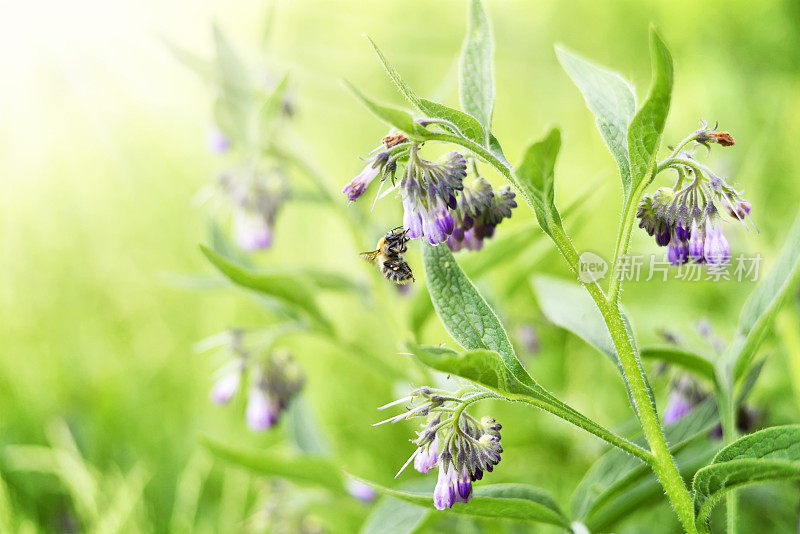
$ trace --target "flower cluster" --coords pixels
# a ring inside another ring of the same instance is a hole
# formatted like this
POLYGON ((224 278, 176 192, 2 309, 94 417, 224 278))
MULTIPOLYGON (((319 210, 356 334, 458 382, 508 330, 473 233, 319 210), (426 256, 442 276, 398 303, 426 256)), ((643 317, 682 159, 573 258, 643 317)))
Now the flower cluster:
POLYGON ((682 150, 688 145, 711 147, 709 143, 717 143, 723 146, 732 146, 734 142, 730 134, 723 132, 718 133, 705 126, 682 142, 669 158, 659 165, 658 170, 673 169, 679 176, 674 188, 662 187, 651 196, 643 196, 638 209, 639 227, 655 238, 657 245, 668 247, 668 259, 674 265, 680 265, 691 261, 713 265, 726 264, 730 259, 731 253, 730 246, 722 230, 722 215, 725 214, 738 221, 749 220, 751 206, 738 191, 729 185, 706 166, 698 162, 690 152, 682 150), (683 186, 684 181, 689 181, 688 185, 683 186))
POLYGON ((404 211, 403 226, 409 239, 424 238, 434 245, 446 242, 453 251, 464 249, 476 250, 482 247, 484 238, 492 237, 497 225, 504 219, 510 217, 512 208, 516 207, 515 195, 507 185, 495 191, 485 179, 478 177, 468 187, 464 182, 467 176, 467 159, 458 152, 448 153, 441 162, 428 161, 419 155, 420 144, 409 141, 403 133, 392 133, 384 138, 381 146, 374 151, 363 170, 344 187, 343 192, 352 202, 361 197, 373 181, 380 176, 382 185, 388 178, 397 187, 404 211), (395 184, 398 163, 405 163, 405 168, 398 184, 395 184))
POLYGON ((269 248, 273 240, 273 230, 277 213, 289 195, 288 185, 281 169, 275 168, 265 172, 248 168, 222 174, 217 182, 232 207, 232 222, 235 236, 240 247, 248 252, 269 248))
POLYGON ((210 396, 212 401, 217 404, 227 404, 241 388, 242 383, 249 379, 249 389, 246 410, 246 420, 249 427, 254 430, 259 431, 270 428, 276 424, 292 399, 301 391, 304 381, 303 372, 285 351, 276 351, 259 358, 251 358, 251 351, 244 346, 244 332, 240 330, 232 330, 229 334, 229 343, 228 348, 233 356, 232 360, 220 369, 219 377, 212 388, 210 396))
POLYGON ((455 228, 452 234, 447 238, 447 244, 451 250, 458 251, 465 248, 471 250, 479 250, 483 247, 483 239, 492 237, 498 224, 504 219, 511 217, 511 210, 516 207, 515 194, 509 186, 502 186, 496 193, 483 177, 477 177, 470 186, 464 186, 458 199, 458 204, 455 213, 455 228))
POLYGON ((424 387, 416 390, 408 396, 385 406, 380 409, 398 404, 420 402, 416 405, 409 405, 406 412, 376 424, 421 417, 427 418, 420 431, 416 432, 417 438, 411 441, 418 447, 397 475, 412 462, 419 472, 427 473, 438 465, 438 477, 433 496, 434 506, 440 510, 450 508, 456 503, 466 503, 472 498, 473 481, 481 480, 485 472, 491 472, 499 462, 503 449, 500 443, 501 425, 489 416, 478 420, 466 412, 465 408, 478 397, 483 397, 480 393, 470 396, 456 397, 445 391, 424 387))

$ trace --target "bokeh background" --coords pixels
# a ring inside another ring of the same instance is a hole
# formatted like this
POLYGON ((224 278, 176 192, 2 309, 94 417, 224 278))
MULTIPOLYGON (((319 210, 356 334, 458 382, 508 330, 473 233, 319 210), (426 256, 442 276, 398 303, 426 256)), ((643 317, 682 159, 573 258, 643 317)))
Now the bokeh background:
MULTIPOLYGON (((344 77, 381 101, 403 104, 361 34, 373 37, 416 92, 457 104, 455 61, 463 35, 466 4, 459 0, 384 2, 280 0, 275 3, 272 35, 266 44, 262 36, 268 6, 264 1, 206 2, 136 0, 53 2, 14 2, 0 22, 0 472, 17 523, 33 531, 76 531, 75 496, 124 487, 121 531, 281 531, 280 512, 272 523, 254 521, 264 495, 284 511, 302 507, 305 494, 214 461, 199 443, 204 435, 264 450, 286 440, 288 423, 265 435, 245 431, 239 407, 218 408, 207 401, 214 361, 192 350, 196 341, 235 325, 267 325, 271 314, 243 293, 212 283, 200 289, 191 276, 213 274, 196 245, 208 241, 208 216, 193 198, 226 163, 206 149, 213 93, 174 57, 167 41, 204 56, 212 55, 211 24, 216 21, 247 58, 267 56, 276 72, 290 71, 297 114, 293 127, 336 194, 385 131, 341 86, 344 77), (70 451, 60 467, 65 477, 22 469, 5 447, 22 444, 70 451)), ((760 234, 728 226, 734 252, 761 253, 768 268, 798 210, 800 164, 800 4, 796 1, 556 1, 488 0, 496 37, 497 98, 494 129, 511 161, 516 161, 526 143, 557 123, 567 134, 557 169, 557 203, 564 206, 591 187, 591 196, 568 224, 579 249, 607 255, 614 242, 620 199, 617 174, 578 92, 556 62, 552 44, 559 42, 630 77, 642 99, 649 83, 648 24, 656 23, 671 48, 676 64, 676 86, 664 140, 674 143, 696 128, 702 117, 733 133, 737 146, 713 153, 711 161, 747 193, 760 234)), ((611 365, 582 341, 546 323, 525 280, 535 271, 568 276, 560 257, 537 247, 479 282, 505 322, 523 359, 541 383, 605 425, 623 424, 630 416, 626 397, 611 365), (538 333, 539 349, 532 352, 516 334, 528 324, 538 333)), ((308 377, 301 403, 326 439, 335 461, 351 472, 386 484, 411 452, 409 426, 370 428, 379 415, 372 409, 398 395, 397 379, 353 362, 352 355, 300 337, 292 346, 308 377)), ((599 443, 566 425, 524 407, 488 405, 480 409, 502 420, 506 453, 491 481, 529 482, 549 489, 565 504, 580 477, 603 450, 599 443)), ((712 349, 695 334, 695 323, 706 317, 720 337, 729 336, 752 283, 653 282, 628 284, 623 298, 642 342, 657 341, 665 328, 712 355, 712 349)), ((316 204, 290 203, 278 216, 276 246, 252 259, 261 265, 317 265, 369 281, 356 255, 366 244, 354 241, 330 209, 316 204)), ((798 421, 800 378, 782 334, 768 341, 769 360, 750 402, 763 413, 762 425, 798 421)), ((400 337, 382 335, 380 319, 367 318, 363 300, 322 296, 324 306, 343 331, 374 346, 374 357, 397 364, 400 337)), ((773 518, 776 533, 797 523, 797 488, 787 485, 767 494, 785 504, 783 516, 773 518)), ((400 220, 397 205, 383 200, 373 216, 374 238, 400 220)), ((453 342, 433 323, 424 334, 428 343, 453 342)), ((523 205, 499 234, 533 218, 523 205)), ((637 234, 632 249, 655 253, 651 240, 637 234)), ((793 303, 783 317, 784 330, 798 330, 793 303)), ((653 379, 662 403, 669 378, 668 372, 653 379)), ((396 320, 405 319, 409 302, 397 294, 396 320)), ((667 530, 673 528, 668 509, 654 510, 667 530)), ((371 509, 357 506, 351 515, 361 521, 371 509)), ((621 529, 642 533, 642 518, 621 529)), ((487 527, 463 521, 449 525, 461 529, 487 527)), ((409 261, 421 272, 418 256, 413 250, 409 261)))

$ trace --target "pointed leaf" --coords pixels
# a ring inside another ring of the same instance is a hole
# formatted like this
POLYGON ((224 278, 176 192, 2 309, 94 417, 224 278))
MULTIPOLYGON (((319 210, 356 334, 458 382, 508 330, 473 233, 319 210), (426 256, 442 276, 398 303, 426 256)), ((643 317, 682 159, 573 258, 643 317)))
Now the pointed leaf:
MULTIPOLYGON (((543 276, 533 278, 532 285, 540 306, 547 319, 555 324, 572 332, 607 356, 615 365, 628 390, 629 395, 633 404, 629 385, 625 379, 623 369, 613 344, 609 330, 600 312, 588 293, 580 286, 574 282, 543 276)), ((628 330, 630 338, 633 344, 634 340, 627 317, 623 312, 622 316, 628 330)), ((654 403, 654 396, 648 383, 648 391, 652 402, 654 403)))
POLYGON ((303 312, 319 327, 328 332, 332 331, 332 326, 317 305, 314 294, 302 278, 286 273, 259 273, 236 264, 213 251, 201 245, 201 251, 219 271, 237 285, 253 290, 261 294, 274 298, 303 312))
POLYGON ((530 397, 541 398, 538 388, 523 384, 512 375, 497 352, 482 349, 469 351, 461 353, 443 347, 425 346, 411 346, 410 351, 428 366, 439 371, 465 378, 510 398, 519 397, 530 397))
POLYGON ((516 179, 523 192, 525 197, 532 206, 542 229, 549 234, 552 233, 553 225, 561 227, 561 219, 554 203, 554 170, 555 162, 561 143, 560 131, 554 127, 543 140, 532 144, 526 151, 522 162, 515 172, 516 179))
POLYGON ((347 87, 359 101, 377 117, 390 126, 396 128, 410 136, 423 140, 428 138, 430 133, 418 123, 414 119, 412 115, 406 111, 396 108, 379 104, 367 97, 362 92, 349 82, 345 81, 347 87))
POLYGON ((636 109, 635 95, 631 84, 618 74, 605 69, 561 47, 557 47, 556 52, 561 65, 582 93, 588 107, 595 116, 597 127, 618 166, 624 191, 630 191, 631 177, 627 140, 628 128, 636 109))
POLYGON ((646 360, 650 359, 662 361, 669 364, 677 366, 694 373, 698 376, 707 380, 712 383, 716 383, 715 369, 713 363, 699 355, 676 347, 667 346, 663 347, 643 347, 640 351, 641 359, 646 360))
POLYGON ((459 266, 449 249, 444 245, 435 246, 422 242, 422 255, 428 289, 435 309, 448 333, 466 350, 486 349, 494 351, 500 354, 507 368, 515 378, 525 385, 536 384, 517 358, 505 330, 494 312, 459 266))
POLYGON ((340 470, 330 461, 324 457, 309 455, 291 455, 283 454, 272 451, 248 451, 229 446, 213 440, 205 439, 204 445, 216 456, 222 459, 241 466, 260 474, 280 477, 302 485, 320 486, 341 493, 345 493, 344 477, 340 470))
MULTIPOLYGON (((494 40, 491 24, 480 0, 470 0, 466 34, 460 57, 459 84, 459 91, 461 106, 466 112, 477 119, 486 134, 490 133, 495 96, 493 54, 494 56, 494 40)), ((488 140, 483 138, 479 144, 486 145, 488 140)))
POLYGON ((800 480, 800 424, 768 428, 741 438, 723 449, 717 454, 710 465, 698 471, 693 481, 696 524, 701 531, 707 531, 707 522, 710 512, 724 494, 739 487, 766 481, 789 480, 800 480))
POLYGON ((628 134, 629 157, 631 170, 631 187, 625 192, 626 198, 641 185, 647 186, 654 176, 657 154, 670 105, 673 82, 673 60, 667 47, 654 28, 650 30, 650 42, 652 77, 651 87, 647 99, 634 117, 629 127, 628 134))
MULTIPOLYGON (((474 488, 473 496, 469 503, 456 503, 449 513, 489 518, 499 518, 548 523, 568 528, 569 521, 560 510, 552 496, 546 490, 523 484, 492 484, 474 488)), ((433 494, 396 490, 363 480, 362 481, 383 493, 425 508, 433 508, 433 494)))
POLYGON ((735 382, 742 378, 750 366, 767 331, 771 326, 782 304, 794 291, 800 281, 800 214, 798 214, 778 258, 768 274, 762 278, 745 303, 740 314, 735 343, 731 349, 735 362, 733 374, 735 382))

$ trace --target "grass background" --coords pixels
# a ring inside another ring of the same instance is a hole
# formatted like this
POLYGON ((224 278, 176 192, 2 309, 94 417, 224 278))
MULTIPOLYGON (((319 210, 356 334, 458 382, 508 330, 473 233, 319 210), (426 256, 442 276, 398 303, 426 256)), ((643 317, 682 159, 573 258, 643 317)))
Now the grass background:
MULTIPOLYGON (((204 457, 198 442, 203 434, 262 448, 279 440, 286 428, 265 436, 245 432, 237 408, 219 409, 206 402, 213 361, 192 351, 193 342, 233 325, 263 325, 272 319, 256 302, 232 290, 192 290, 175 284, 174 273, 210 273, 195 244, 207 240, 207 218, 191 198, 226 162, 206 152, 212 94, 171 56, 163 39, 210 56, 210 24, 216 20, 246 56, 258 56, 265 9, 264 2, 80 2, 68 9, 40 1, 18 6, 0 24, 0 226, 0 445, 53 443, 63 420, 100 488, 138 465, 149 474, 141 497, 130 496, 135 511, 124 529, 159 531, 291 530, 287 509, 302 508, 305 492, 296 493, 267 526, 252 506, 261 496, 284 492, 281 483, 256 480, 204 457), (191 481, 211 469, 193 513, 191 481)), ((571 226, 578 248, 605 254, 613 247, 620 193, 614 166, 577 91, 558 65, 552 47, 557 41, 632 78, 642 99, 649 81, 647 26, 655 22, 671 47, 676 64, 676 84, 665 139, 673 143, 697 127, 699 118, 717 121, 737 138, 734 149, 715 150, 710 162, 746 191, 760 234, 728 226, 734 252, 761 253, 770 265, 797 211, 799 161, 794 148, 800 132, 800 4, 794 1, 570 2, 488 1, 496 36, 497 99, 494 130, 513 162, 527 142, 557 123, 567 134, 557 169, 557 203, 564 206, 598 179, 602 182, 571 226)), ((385 129, 350 97, 339 82, 344 77, 380 100, 402 104, 361 35, 372 35, 416 92, 456 103, 454 62, 463 35, 465 4, 456 0, 354 3, 336 0, 279 1, 269 51, 276 71, 290 70, 298 111, 296 129, 334 192, 353 175, 385 129)), ((374 408, 395 396, 397 380, 354 365, 351 356, 308 339, 295 339, 295 352, 309 376, 303 402, 327 436, 336 461, 352 472, 387 483, 409 452, 408 428, 370 429, 374 408)), ((513 334, 523 323, 537 326, 542 348, 536 355, 520 351, 539 381, 591 416, 610 426, 629 417, 626 398, 611 366, 581 341, 545 323, 525 283, 505 296, 502 282, 524 268, 567 276, 561 260, 551 253, 535 264, 532 254, 480 282, 513 334)), ((491 480, 529 482, 549 489, 563 502, 602 448, 597 442, 537 412, 514 406, 485 406, 504 423, 504 459, 491 480)), ((657 340, 660 328, 676 331, 695 344, 691 325, 706 316, 720 335, 729 335, 752 283, 630 283, 623 296, 642 342, 657 340)), ((360 251, 331 211, 313 204, 289 205, 279 216, 276 247, 254 258, 264 265, 298 266, 313 263, 367 280, 355 253, 360 251)), ((19 523, 43 531, 70 531, 75 500, 56 477, 13 469, 6 456, 0 456, 0 470, 19 523)), ((769 342, 770 358, 751 402, 765 412, 765 425, 797 421, 799 404, 792 394, 793 377, 781 338, 769 342)), ((345 332, 373 343, 376 358, 392 361, 399 339, 361 325, 365 312, 360 300, 325 296, 322 303, 345 332)), ((376 228, 394 226, 400 211, 386 200, 376 215, 376 228)), ((436 324, 426 330, 426 340, 436 344, 448 339, 436 324)), ((637 234, 632 249, 655 253, 652 242, 637 234)), ((501 232, 532 217, 524 205, 501 232)), ((778 494, 788 503, 799 496, 788 484, 778 494)), ((402 320, 407 304, 398 298, 395 315, 402 320)), ((654 379, 662 400, 667 377, 654 379)), ((411 266, 422 269, 414 253, 411 266)))

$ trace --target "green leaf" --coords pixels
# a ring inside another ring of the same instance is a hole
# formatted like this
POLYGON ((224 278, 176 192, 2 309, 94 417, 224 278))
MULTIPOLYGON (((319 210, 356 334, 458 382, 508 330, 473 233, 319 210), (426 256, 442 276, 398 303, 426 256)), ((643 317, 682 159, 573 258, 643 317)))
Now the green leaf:
POLYGON ((530 145, 526 151, 521 164, 517 167, 515 174, 518 184, 522 189, 525 197, 532 206, 542 229, 550 235, 554 225, 561 227, 561 219, 554 203, 554 170, 555 162, 561 143, 560 131, 554 127, 543 140, 530 145))
POLYGON ((466 350, 487 349, 499 353, 505 365, 513 376, 522 383, 531 386, 536 384, 517 358, 505 330, 497 316, 459 266, 449 249, 444 245, 434 246, 423 242, 421 247, 427 285, 433 305, 447 332, 466 350))
POLYGON ((631 186, 625 193, 626 199, 642 185, 646 186, 654 178, 657 154, 670 105, 673 82, 673 61, 667 46, 652 26, 650 32, 650 42, 652 77, 651 87, 647 99, 634 117, 629 127, 628 134, 629 157, 631 172, 631 186))
POLYGON ((432 368, 445 373, 465 378, 497 392, 510 399, 525 397, 542 398, 538 391, 540 388, 522 383, 509 371, 500 355, 496 352, 482 349, 469 351, 461 353, 442 347, 412 345, 409 350, 425 364, 432 368))
MULTIPOLYGON (((557 325, 572 332, 607 356, 615 365, 628 390, 632 404, 633 399, 620 361, 613 344, 610 333, 601 313, 587 292, 580 286, 573 282, 545 276, 537 276, 532 281, 533 289, 542 310, 547 319, 557 325)), ((628 331, 632 344, 634 340, 627 316, 623 313, 622 317, 628 331)), ((648 389, 651 400, 654 405, 654 396, 648 383, 648 389)))
POLYGON ((418 138, 422 140, 426 139, 431 135, 428 131, 415 121, 411 114, 403 110, 396 108, 379 104, 365 96, 362 92, 349 82, 345 81, 346 85, 356 98, 376 116, 388 125, 401 131, 412 137, 418 138))
MULTIPOLYGON (((650 466, 618 451, 612 449, 599 458, 587 472, 573 494, 571 502, 572 513, 575 517, 592 521, 601 516, 611 517, 617 515, 615 509, 629 506, 630 490, 636 487, 644 480, 653 478, 650 466)), ((689 413, 674 424, 666 426, 664 430, 666 439, 674 456, 680 455, 691 443, 706 436, 708 432, 719 421, 715 399, 708 399, 696 407, 689 413)), ((708 453, 704 461, 711 457, 713 453, 708 453)))
POLYGON ((177 45, 168 39, 164 39, 164 43, 177 60, 197 75, 202 81, 210 83, 217 81, 216 73, 212 62, 182 47, 177 45))
POLYGON ((330 461, 324 457, 309 455, 289 455, 271 451, 248 451, 229 446, 210 439, 205 439, 204 444, 215 456, 263 475, 280 477, 298 484, 308 486, 318 486, 332 490, 339 493, 345 493, 344 477, 340 470, 330 461))
POLYGON ((214 25, 213 31, 216 53, 215 61, 218 74, 224 92, 240 97, 248 96, 252 90, 252 80, 249 72, 242 60, 236 52, 219 26, 214 25))
POLYGON ((640 355, 643 360, 657 360, 680 367, 694 373, 698 376, 707 380, 713 384, 716 384, 716 378, 715 369, 713 363, 698 354, 675 347, 666 346, 664 347, 642 347, 640 351, 640 355))
POLYGON ((257 112, 259 132, 260 137, 259 140, 262 145, 269 141, 275 127, 275 123, 283 108, 284 101, 289 85, 289 74, 287 73, 275 87, 269 95, 264 98, 257 112))
MULTIPOLYGON (((495 96, 493 59, 494 51, 494 44, 492 28, 488 17, 480 0, 471 0, 468 17, 466 34, 463 44, 460 58, 459 81, 459 92, 461 107, 469 114, 477 119, 486 135, 490 134, 495 96)), ((478 143, 485 146, 489 140, 484 138, 478 143)))
POLYGON ((628 148, 628 128, 634 116, 636 108, 635 94, 630 83, 618 74, 605 69, 561 47, 556 47, 556 52, 561 65, 582 93, 588 107, 595 116, 597 127, 619 168, 623 189, 627 195, 631 187, 631 175, 628 148))
POLYGON ((302 452, 306 454, 314 454, 321 455, 330 453, 330 447, 305 398, 301 395, 290 403, 288 410, 287 425, 290 438, 294 445, 302 452))
POLYGON ((370 37, 365 35, 370 44, 378 57, 388 76, 400 91, 416 109, 423 111, 419 98, 400 76, 399 74, 390 63, 374 41, 370 37))
POLYGON ((798 214, 778 258, 768 274, 762 278, 745 303, 741 312, 734 344, 730 349, 734 363, 733 378, 738 382, 744 375, 750 366, 765 335, 772 324, 781 306, 789 296, 793 294, 800 278, 800 214, 798 214))
MULTIPOLYGON (((455 129, 447 125, 441 125, 455 135, 476 143, 483 147, 487 147, 487 130, 485 125, 468 112, 461 111, 447 106, 443 104, 419 97, 401 77, 397 71, 389 62, 377 45, 371 38, 367 37, 370 43, 388 75, 403 96, 417 109, 429 118, 447 121, 455 125, 455 129)), ((502 154, 498 143, 497 150, 502 154)))
POLYGON ((457 129, 444 125, 450 131, 454 134, 472 141, 483 146, 485 143, 485 132, 483 126, 472 116, 464 112, 420 97, 419 103, 423 112, 429 117, 446 120, 453 124, 457 129))
MULTIPOLYGON (((546 490, 523 484, 494 484, 475 487, 472 498, 469 503, 456 503, 448 513, 452 513, 488 518, 498 518, 547 523, 569 528, 569 521, 564 515, 551 495, 546 490)), ((397 490, 381 486, 374 483, 363 480, 362 481, 385 494, 422 507, 433 508, 433 494, 397 490)))
POLYGON ((739 487, 766 481, 800 479, 800 424, 768 428, 741 438, 723 449, 716 455, 711 464, 698 471, 693 481, 696 524, 701 531, 708 531, 707 522, 710 512, 724 494, 739 487))
POLYGON ((331 323, 322 313, 317 305, 313 292, 301 277, 285 273, 259 273, 236 264, 206 247, 201 245, 201 251, 219 271, 237 285, 276 299, 303 312, 319 327, 324 331, 329 332, 333 330, 331 323))
POLYGON ((412 534, 424 523, 431 511, 422 509, 418 506, 405 501, 385 496, 373 508, 361 529, 359 534, 384 534, 388 532, 395 534, 412 534))

